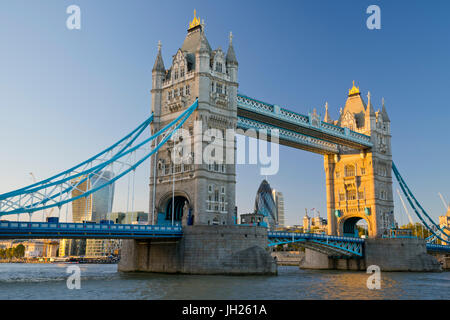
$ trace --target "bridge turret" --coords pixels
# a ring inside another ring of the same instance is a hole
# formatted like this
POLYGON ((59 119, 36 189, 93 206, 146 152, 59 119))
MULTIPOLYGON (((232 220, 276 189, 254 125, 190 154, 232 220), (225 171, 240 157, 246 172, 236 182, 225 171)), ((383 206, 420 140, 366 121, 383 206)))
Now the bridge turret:
POLYGON ((152 87, 151 91, 152 97, 152 111, 154 114, 155 122, 159 122, 159 118, 161 114, 162 90, 162 85, 165 75, 165 69, 161 51, 161 43, 159 40, 158 45, 158 50, 157 55, 152 71, 152 87))
POLYGON ((179 164, 172 159, 173 145, 170 141, 158 151, 156 160, 152 159, 150 186, 150 212, 154 207, 158 223, 172 223, 172 215, 175 223, 199 225, 217 224, 224 225, 234 223, 235 197, 235 162, 224 162, 230 157, 235 158, 236 149, 234 137, 224 145, 224 149, 212 152, 211 141, 223 144, 227 129, 235 129, 237 120, 237 62, 233 48, 228 48, 227 57, 220 47, 213 51, 205 35, 205 24, 194 14, 194 18, 190 23, 182 46, 173 57, 172 65, 168 69, 162 82, 161 126, 165 125, 175 118, 198 98, 198 107, 183 125, 184 133, 188 132, 191 139, 190 150, 186 150, 188 156, 179 164), (190 218, 183 217, 188 212, 190 218))
POLYGON ((227 70, 229 75, 230 75, 230 80, 234 82, 237 82, 237 77, 238 63, 234 49, 232 42, 233 36, 232 32, 230 32, 229 37, 229 45, 226 57, 227 70))
POLYGON ((342 148, 338 156, 326 155, 324 161, 327 185, 327 206, 329 222, 329 234, 350 235, 356 233, 356 222, 361 219, 367 220, 370 237, 379 237, 387 231, 394 221, 393 209, 392 178, 391 174, 392 162, 390 129, 389 127, 390 121, 385 110, 374 112, 370 93, 368 93, 367 106, 361 97, 359 88, 353 83, 353 87, 349 91, 348 97, 344 108, 337 122, 338 125, 371 137, 373 147, 363 152, 349 148, 342 148))

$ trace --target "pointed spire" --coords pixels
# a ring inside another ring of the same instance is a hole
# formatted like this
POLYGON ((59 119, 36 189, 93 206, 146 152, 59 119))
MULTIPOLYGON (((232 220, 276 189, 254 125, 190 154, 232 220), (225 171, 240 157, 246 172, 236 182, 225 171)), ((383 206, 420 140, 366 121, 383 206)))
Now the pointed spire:
POLYGON ((331 117, 329 116, 328 107, 328 102, 326 102, 325 107, 325 111, 326 109, 325 113, 324 122, 331 123, 332 121, 331 117))
POLYGON ((368 113, 369 117, 375 117, 375 114, 372 103, 371 102, 371 95, 369 90, 367 97, 368 99, 367 107, 366 112, 367 115, 368 113))
POLYGON ((382 109, 381 113, 383 117, 383 120, 386 122, 390 122, 390 119, 388 115, 386 110, 384 100, 384 96, 382 99, 382 109))
POLYGON ((233 36, 232 32, 230 32, 229 37, 229 45, 226 57, 226 62, 229 64, 233 64, 238 65, 238 63, 234 49, 232 42, 233 36))
POLYGON ((164 64, 161 53, 161 49, 162 45, 161 46, 161 41, 158 41, 158 51, 155 63, 153 67, 152 71, 159 71, 164 72, 165 70, 164 64))

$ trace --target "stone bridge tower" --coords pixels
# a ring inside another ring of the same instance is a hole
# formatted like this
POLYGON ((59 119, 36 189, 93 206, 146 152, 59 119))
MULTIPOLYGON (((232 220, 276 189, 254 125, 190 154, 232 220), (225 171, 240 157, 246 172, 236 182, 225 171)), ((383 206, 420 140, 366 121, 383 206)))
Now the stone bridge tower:
POLYGON ((342 147, 339 155, 325 155, 324 162, 326 181, 328 224, 328 233, 335 235, 348 235, 357 233, 356 224, 360 219, 366 219, 368 226, 368 237, 380 237, 394 224, 392 181, 391 169, 392 165, 392 154, 391 145, 390 122, 383 100, 381 111, 374 111, 369 91, 367 105, 362 98, 359 89, 353 85, 349 92, 344 109, 340 111, 340 115, 338 121, 331 121, 327 109, 324 121, 332 123, 369 136, 373 144, 373 148, 366 152, 361 152, 342 147))
POLYGON ((225 143, 226 129, 235 129, 237 120, 237 78, 238 64, 235 54, 230 33, 229 46, 226 55, 220 47, 213 51, 206 37, 204 25, 194 13, 194 19, 190 22, 184 42, 173 57, 171 66, 166 69, 163 62, 160 43, 157 56, 152 72, 152 111, 154 115, 153 133, 177 117, 198 98, 198 107, 182 127, 191 135, 191 151, 189 155, 183 155, 184 159, 180 165, 172 161, 173 144, 171 140, 162 147, 151 164, 150 187, 150 215, 155 217, 151 223, 171 224, 173 211, 175 223, 202 225, 226 225, 234 223, 235 207, 235 190, 236 178, 234 161, 225 163, 226 155, 234 159, 235 147, 234 135, 229 143, 225 143), (221 155, 209 151, 208 145, 212 141, 223 144, 224 148, 221 155), (173 178, 174 182, 174 199, 172 199, 173 178), (203 157, 209 155, 209 163, 203 157), (201 139, 204 135, 208 139, 201 139))

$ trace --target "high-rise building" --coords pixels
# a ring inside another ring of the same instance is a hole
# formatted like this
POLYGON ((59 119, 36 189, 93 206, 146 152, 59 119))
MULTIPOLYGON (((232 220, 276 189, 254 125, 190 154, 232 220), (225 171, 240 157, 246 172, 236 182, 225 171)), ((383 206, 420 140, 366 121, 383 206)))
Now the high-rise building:
POLYGON ((260 214, 266 217, 268 226, 271 229, 275 229, 277 221, 277 208, 276 204, 272 195, 272 190, 269 184, 266 180, 263 180, 260 185, 257 192, 255 203, 254 211, 256 214, 260 214))
MULTIPOLYGON (((77 199, 72 202, 72 222, 79 223, 86 221, 99 222, 107 219, 108 215, 112 210, 114 194, 114 183, 95 192, 88 196, 77 199)), ((59 256, 72 256, 85 255, 91 257, 106 256, 110 254, 110 248, 116 247, 117 240, 83 239, 63 239, 60 245, 59 256)), ((110 180, 115 176, 111 171, 102 171, 87 180, 86 176, 82 176, 72 181, 72 183, 76 183, 84 179, 86 180, 79 184, 72 192, 72 197, 76 197, 87 191, 102 185, 110 180)))
MULTIPOLYGON (((73 222, 91 221, 98 222, 107 218, 107 214, 111 212, 112 210, 114 194, 114 183, 101 189, 86 197, 80 198, 72 202, 72 218, 73 222)), ((72 192, 72 197, 78 196, 87 190, 100 186, 112 179, 114 175, 111 171, 101 171, 96 175, 79 184, 72 192)), ((83 176, 72 182, 79 181, 87 177, 83 176)))
POLYGON ((285 223, 284 204, 284 198, 282 193, 274 189, 273 188, 272 194, 275 204, 277 208, 276 224, 277 228, 281 228, 285 227, 285 223))
POLYGON ((148 218, 149 214, 142 211, 135 211, 131 212, 114 212, 109 215, 109 219, 118 224, 139 224, 148 222, 148 218))

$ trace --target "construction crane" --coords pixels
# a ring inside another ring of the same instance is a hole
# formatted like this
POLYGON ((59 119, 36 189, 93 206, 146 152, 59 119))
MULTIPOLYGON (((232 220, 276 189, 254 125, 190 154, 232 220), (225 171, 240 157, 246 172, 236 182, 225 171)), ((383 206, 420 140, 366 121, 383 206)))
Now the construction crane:
POLYGON ((445 209, 446 210, 450 210, 450 203, 448 203, 440 192, 438 192, 438 194, 440 197, 444 205, 445 209))
POLYGON ((404 209, 408 217, 409 221, 412 224, 410 225, 414 225, 412 218, 402 197, 400 193, 399 189, 397 189, 397 192, 400 199, 402 203, 404 209))

